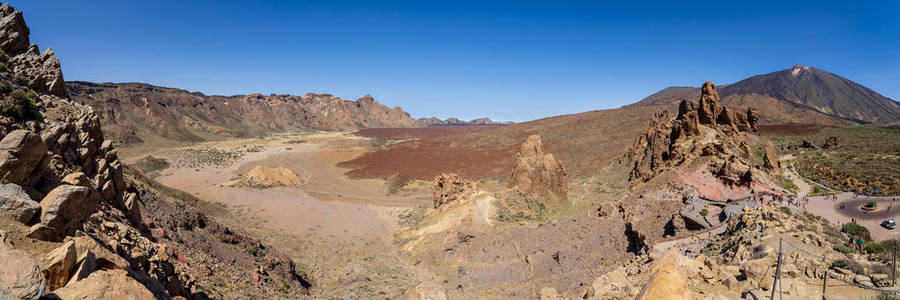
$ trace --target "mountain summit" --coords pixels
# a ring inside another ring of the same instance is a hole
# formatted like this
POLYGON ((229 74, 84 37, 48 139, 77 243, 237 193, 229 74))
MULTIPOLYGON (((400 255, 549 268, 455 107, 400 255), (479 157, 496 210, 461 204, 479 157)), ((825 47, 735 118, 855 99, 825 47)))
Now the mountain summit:
MULTIPOLYGON (((864 86, 835 74, 813 67, 798 64, 788 69, 754 76, 735 83, 723 86, 719 89, 723 104, 737 108, 757 107, 768 117, 764 122, 771 123, 808 123, 837 125, 851 123, 890 123, 900 120, 900 103, 883 96, 864 86)), ((662 90, 640 101, 635 105, 674 105, 682 100, 699 96, 700 90, 696 88, 671 87, 662 90)))

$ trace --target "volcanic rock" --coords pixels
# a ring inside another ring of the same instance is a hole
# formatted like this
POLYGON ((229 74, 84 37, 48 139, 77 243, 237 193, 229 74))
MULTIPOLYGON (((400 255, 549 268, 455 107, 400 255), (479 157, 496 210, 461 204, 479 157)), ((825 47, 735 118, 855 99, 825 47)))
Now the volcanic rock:
POLYGON ((30 44, 29 39, 30 29, 26 26, 22 11, 16 11, 11 5, 4 3, 0 8, 0 48, 9 55, 15 55, 25 50, 30 44))
POLYGON ((0 182, 4 183, 27 184, 26 180, 36 169, 47 152, 47 148, 41 139, 39 135, 26 130, 15 130, 6 135, 0 142, 0 182))
POLYGON ((707 80, 702 86, 701 91, 701 96, 698 102, 698 115, 700 123, 705 124, 712 124, 716 123, 720 111, 719 102, 719 96, 713 83, 707 80))
POLYGON ((475 191, 475 185, 471 182, 454 173, 446 174, 442 173, 433 180, 433 207, 438 208, 444 205, 464 199, 472 195, 475 191))
POLYGON ((771 141, 766 141, 765 145, 764 164, 764 168, 771 170, 780 169, 780 161, 778 160, 775 148, 771 141))
POLYGON ((53 291, 63 286, 68 282, 76 261, 76 253, 74 241, 69 241, 58 248, 46 254, 40 262, 42 272, 47 281, 47 291, 53 291))
POLYGON ((155 299, 155 296, 143 285, 134 279, 128 276, 126 270, 103 270, 92 273, 85 279, 75 282, 48 295, 48 297, 55 297, 61 299, 132 299, 141 300, 145 299, 150 300, 155 299))
POLYGON ((99 203, 99 198, 96 192, 87 187, 70 185, 61 185, 48 193, 41 202, 41 212, 40 223, 51 228, 58 234, 66 235, 81 227, 81 223, 96 210, 99 203))
POLYGON ((5 214, 20 222, 25 223, 31 220, 36 213, 40 210, 39 204, 31 199, 21 186, 14 184, 4 184, 0 186, 0 214, 5 214))
POLYGON ((662 172, 671 169, 699 156, 709 156, 720 162, 712 171, 727 177, 725 181, 736 182, 745 182, 745 172, 737 173, 739 169, 745 171, 750 167, 744 168, 747 164, 739 161, 738 157, 743 153, 750 154, 749 145, 740 132, 754 130, 756 118, 752 110, 746 113, 719 106, 719 97, 714 84, 705 81, 699 100, 684 100, 679 104, 678 115, 670 120, 665 112, 658 113, 652 121, 650 127, 639 136, 625 156, 633 161, 633 166, 630 175, 631 180, 647 181, 662 172))
POLYGON ((538 135, 531 135, 527 139, 516 156, 516 163, 507 187, 517 187, 526 194, 547 197, 552 194, 564 200, 567 199, 567 191, 568 187, 567 182, 566 171, 561 162, 554 157, 553 154, 543 152, 541 137, 538 135))
POLYGON ((694 298, 690 290, 686 284, 687 279, 680 269, 680 261, 688 259, 674 251, 670 251, 655 264, 654 269, 649 281, 643 288, 637 299, 682 299, 686 300, 694 298))
POLYGON ((48 49, 41 54, 37 45, 32 44, 25 52, 10 58, 11 65, 13 66, 11 70, 18 77, 26 80, 27 85, 36 91, 50 94, 62 97, 66 97, 68 94, 61 69, 60 62, 55 55, 52 49, 48 49))
POLYGON ((29 254, 22 250, 14 249, 9 245, 4 243, 0 243, 0 296, 6 290, 16 298, 21 299, 37 299, 44 293, 46 286, 46 282, 39 266, 29 254))
POLYGON ((75 172, 65 176, 62 180, 62 182, 72 185, 90 187, 90 181, 84 173, 80 172, 75 172))

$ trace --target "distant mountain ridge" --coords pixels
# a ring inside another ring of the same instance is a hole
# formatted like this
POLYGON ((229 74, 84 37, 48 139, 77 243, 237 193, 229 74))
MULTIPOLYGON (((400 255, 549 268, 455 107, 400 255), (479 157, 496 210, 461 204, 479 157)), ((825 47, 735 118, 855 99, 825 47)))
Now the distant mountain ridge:
POLYGON ((275 133, 310 130, 352 130, 362 128, 387 127, 419 127, 419 123, 399 107, 388 108, 367 95, 354 101, 345 100, 329 94, 283 95, 266 95, 258 94, 227 96, 205 95, 201 93, 140 83, 98 83, 71 81, 66 83, 71 100, 92 106, 101 118, 107 136, 118 143, 135 143, 150 141, 155 145, 170 143, 209 141, 232 137, 254 137, 275 133))
POLYGON ((434 117, 428 118, 421 118, 416 121, 423 127, 431 127, 454 126, 473 126, 496 125, 505 125, 512 124, 515 123, 510 121, 504 122, 495 122, 488 118, 482 118, 474 119, 469 121, 465 121, 452 117, 444 120, 434 117))
MULTIPOLYGON (((855 123, 875 123, 882 124, 900 121, 900 103, 884 96, 866 87, 840 76, 817 68, 800 65, 796 65, 791 68, 770 73, 753 76, 735 83, 721 86, 719 90, 724 105, 744 109, 754 106, 761 111, 761 115, 768 117, 767 123, 806 123, 836 125, 843 125, 855 123)), ((674 105, 682 100, 699 97, 700 88, 668 87, 632 105, 674 105)))

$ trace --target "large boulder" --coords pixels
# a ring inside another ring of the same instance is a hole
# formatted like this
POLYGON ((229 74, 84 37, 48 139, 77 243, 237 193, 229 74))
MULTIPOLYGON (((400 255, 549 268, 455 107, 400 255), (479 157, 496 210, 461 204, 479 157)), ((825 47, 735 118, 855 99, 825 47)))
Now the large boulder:
POLYGON ((87 278, 74 282, 47 295, 52 298, 67 299, 130 299, 141 300, 145 299, 150 300, 155 299, 154 295, 143 285, 133 278, 129 277, 127 271, 123 270, 104 270, 91 273, 87 278))
POLYGON ((691 291, 686 283, 687 279, 680 269, 682 268, 681 264, 688 259, 674 251, 670 251, 657 262, 655 264, 652 270, 652 274, 648 282, 643 288, 637 299, 685 299, 694 299, 691 291))
POLYGON ((543 152, 542 141, 540 135, 531 135, 527 139, 516 156, 516 164, 512 173, 508 186, 511 187, 518 187, 520 191, 530 195, 538 195, 542 197, 547 197, 552 194, 560 199, 567 200, 567 178, 566 171, 561 162, 555 158, 553 154, 543 152))
POLYGON ((0 242, 0 294, 7 292, 17 299, 38 299, 45 292, 46 283, 40 268, 33 258, 27 253, 21 250, 13 249, 10 245, 0 242))
POLYGON ((442 174, 434 179, 432 190, 433 190, 433 207, 438 208, 444 205, 467 198, 475 192, 475 186, 473 183, 458 175, 453 173, 447 174, 442 174))
POLYGON ((9 55, 15 55, 25 50, 30 44, 29 39, 30 29, 26 26, 22 11, 16 11, 10 4, 3 4, 0 7, 0 48, 9 55))
POLYGON ((69 241, 58 248, 53 250, 45 255, 40 262, 40 266, 47 282, 47 290, 52 291, 62 287, 68 282, 76 263, 76 253, 74 241, 69 241))
POLYGON ((41 213, 40 224, 41 224, 53 229, 58 235, 67 235, 74 232, 74 230, 80 228, 84 220, 93 213, 95 212, 99 204, 99 197, 93 189, 87 187, 70 185, 60 185, 49 192, 41 202, 41 213))
POLYGON ((23 223, 27 223, 39 212, 40 208, 39 204, 31 199, 26 192, 21 186, 14 184, 2 184, 0 187, 0 214, 4 214, 11 217, 16 220, 23 223))
POLYGON ((129 261, 108 249, 93 238, 89 236, 79 236, 74 238, 77 257, 77 261, 82 263, 87 260, 91 260, 96 267, 96 268, 111 269, 127 269, 129 266, 129 261))
POLYGON ((38 168, 41 161, 46 154, 47 148, 41 139, 39 135, 26 130, 15 130, 6 135, 0 142, 0 183, 12 183, 21 185, 29 180, 29 176, 38 168))

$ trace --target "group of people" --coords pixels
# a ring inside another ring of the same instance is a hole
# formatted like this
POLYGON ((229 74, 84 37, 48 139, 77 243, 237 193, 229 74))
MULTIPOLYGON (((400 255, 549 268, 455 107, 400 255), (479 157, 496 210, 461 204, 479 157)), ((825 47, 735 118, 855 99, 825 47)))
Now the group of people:
POLYGON ((771 199, 767 199, 756 193, 752 191, 750 199, 753 203, 759 205, 769 205, 773 204, 781 206, 787 205, 796 207, 806 209, 809 202, 809 197, 803 197, 801 198, 793 196, 772 195, 771 199))

